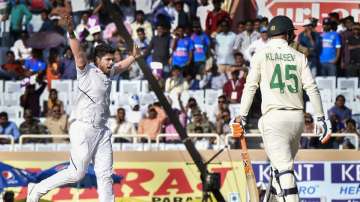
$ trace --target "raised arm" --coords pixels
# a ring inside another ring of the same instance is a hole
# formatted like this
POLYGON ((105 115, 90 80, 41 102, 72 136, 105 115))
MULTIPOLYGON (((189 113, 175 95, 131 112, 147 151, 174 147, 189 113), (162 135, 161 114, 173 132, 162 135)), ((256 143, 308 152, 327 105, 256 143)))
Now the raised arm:
POLYGON ((72 22, 72 17, 70 16, 65 16, 65 21, 67 26, 67 30, 69 38, 69 44, 71 49, 74 56, 76 67, 80 69, 81 70, 85 69, 85 67, 87 64, 86 54, 82 49, 80 45, 80 43, 76 37, 74 30, 74 26, 72 22))

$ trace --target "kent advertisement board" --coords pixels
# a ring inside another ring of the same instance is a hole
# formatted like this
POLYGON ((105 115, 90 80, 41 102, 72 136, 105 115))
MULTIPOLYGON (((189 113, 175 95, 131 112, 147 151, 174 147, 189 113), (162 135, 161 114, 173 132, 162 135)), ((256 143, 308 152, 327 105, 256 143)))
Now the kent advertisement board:
MULTIPOLYGON (((337 202, 360 202, 360 161, 348 162, 335 161, 333 162, 299 162, 294 165, 295 174, 298 184, 298 188, 300 196, 303 202, 314 202, 318 201, 337 202)), ((270 165, 266 162, 256 162, 253 166, 257 181, 267 183, 270 178, 270 165)))

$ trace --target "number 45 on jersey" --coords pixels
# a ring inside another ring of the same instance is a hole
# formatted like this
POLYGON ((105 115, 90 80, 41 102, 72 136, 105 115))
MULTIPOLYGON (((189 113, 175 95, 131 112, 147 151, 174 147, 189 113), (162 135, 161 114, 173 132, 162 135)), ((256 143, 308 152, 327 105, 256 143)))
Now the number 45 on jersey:
POLYGON ((296 65, 292 65, 286 64, 285 67, 285 79, 286 83, 284 82, 283 81, 281 69, 280 64, 276 64, 272 76, 270 84, 270 89, 275 89, 279 88, 281 94, 284 94, 286 89, 291 93, 298 93, 298 82, 299 80, 296 74, 296 65))

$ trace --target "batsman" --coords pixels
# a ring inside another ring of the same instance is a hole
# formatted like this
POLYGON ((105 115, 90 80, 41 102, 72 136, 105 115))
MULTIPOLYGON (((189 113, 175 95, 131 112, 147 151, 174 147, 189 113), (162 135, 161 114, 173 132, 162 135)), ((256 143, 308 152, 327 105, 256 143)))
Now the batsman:
POLYGON ((303 111, 304 107, 303 96, 303 90, 305 90, 309 97, 314 109, 316 118, 316 127, 315 131, 322 143, 326 143, 331 134, 331 130, 329 122, 325 120, 320 94, 311 72, 306 57, 301 53, 290 47, 289 44, 295 35, 295 28, 291 20, 285 16, 276 16, 270 22, 268 28, 268 32, 271 38, 266 48, 255 53, 251 61, 251 68, 247 78, 240 106, 240 116, 235 121, 240 123, 240 127, 244 126, 246 122, 246 117, 252 103, 255 92, 259 86, 262 94, 262 116, 259 121, 258 126, 262 136, 266 153, 271 163, 271 174, 270 187, 267 202, 270 198, 278 201, 295 202, 299 201, 299 196, 294 173, 294 158, 298 150, 300 137, 303 131, 304 125, 304 120, 303 111))

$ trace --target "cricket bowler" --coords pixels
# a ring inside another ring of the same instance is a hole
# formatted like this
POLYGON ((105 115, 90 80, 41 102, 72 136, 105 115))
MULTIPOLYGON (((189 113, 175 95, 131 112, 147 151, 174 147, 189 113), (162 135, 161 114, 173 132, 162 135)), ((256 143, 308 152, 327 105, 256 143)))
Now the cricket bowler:
POLYGON ((28 189, 27 202, 38 202, 41 197, 51 190, 70 183, 75 183, 81 180, 84 176, 88 166, 91 161, 94 163, 94 168, 97 180, 99 199, 100 202, 114 202, 114 196, 112 186, 112 171, 113 160, 111 138, 111 131, 106 126, 107 121, 110 114, 109 107, 110 101, 111 81, 110 77, 114 75, 129 69, 130 66, 139 55, 139 51, 135 46, 132 52, 132 55, 124 60, 114 64, 114 51, 108 44, 101 44, 95 47, 94 56, 94 63, 88 63, 85 52, 81 49, 80 44, 75 35, 71 17, 66 15, 65 19, 67 26, 70 47, 74 55, 77 70, 78 92, 76 99, 76 103, 69 120, 71 123, 69 133, 71 145, 70 156, 70 164, 68 168, 53 175, 37 184, 29 184, 28 189))
POLYGON ((303 111, 304 107, 303 98, 303 90, 306 91, 314 108, 317 122, 315 131, 318 135, 321 142, 324 143, 330 138, 331 132, 330 124, 325 119, 319 91, 313 78, 305 55, 292 48, 288 45, 290 41, 293 37, 295 28, 291 20, 285 16, 276 16, 270 22, 268 28, 268 33, 271 38, 266 47, 262 50, 257 52, 251 60, 251 68, 247 78, 240 106, 240 116, 235 119, 243 127, 255 93, 259 85, 262 96, 262 116, 259 121, 258 126, 262 136, 266 153, 270 161, 272 169, 271 174, 273 178, 270 183, 270 188, 271 198, 278 201, 295 202, 300 201, 293 168, 294 158, 298 150, 299 140, 304 128, 304 120, 303 111))

